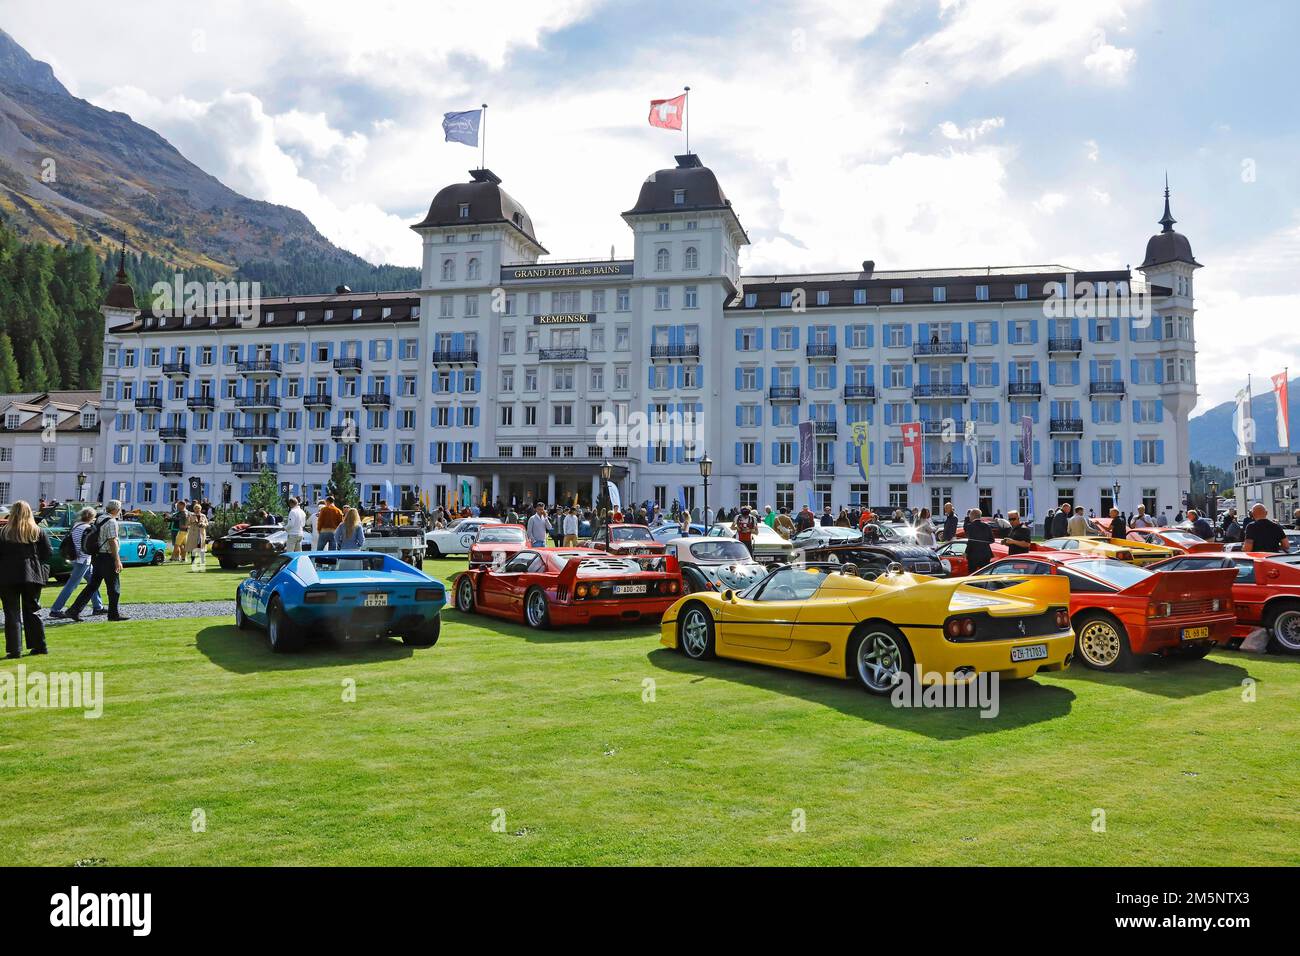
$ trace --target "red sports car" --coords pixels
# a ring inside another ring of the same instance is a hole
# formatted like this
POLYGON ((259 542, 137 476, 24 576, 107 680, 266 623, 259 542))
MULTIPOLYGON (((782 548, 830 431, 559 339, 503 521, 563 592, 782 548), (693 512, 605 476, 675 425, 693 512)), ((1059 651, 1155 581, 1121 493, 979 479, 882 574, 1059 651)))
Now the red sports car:
POLYGON ((590 543, 591 548, 617 555, 663 554, 667 548, 665 543, 655 539, 647 526, 638 524, 613 523, 604 525, 590 543))
POLYGON ((1133 529, 1128 532, 1127 538, 1138 542, 1175 549, 1184 553, 1197 553, 1218 552, 1222 550, 1222 544, 1210 542, 1189 531, 1175 528, 1158 528, 1156 529, 1133 529))
POLYGON ((1070 612, 1076 635, 1076 654, 1085 666, 1099 670, 1123 670, 1131 666, 1135 655, 1154 653, 1198 658, 1231 640, 1236 622, 1232 589, 1233 573, 1230 569, 1157 571, 1093 555, 1061 552, 1032 552, 1026 555, 1001 559, 980 570, 974 577, 989 575, 1055 574, 1067 577, 1070 583, 1070 612))
POLYGON ((468 558, 468 567, 490 566, 496 564, 503 564, 526 546, 526 528, 522 525, 512 524, 483 525, 469 551, 468 558))
MULTIPOLYGON (((938 546, 935 550, 942 560, 949 564, 949 575, 953 577, 963 577, 969 575, 969 568, 966 556, 967 540, 963 537, 938 546)), ((1008 547, 1004 544, 995 542, 989 545, 994 560, 1008 556, 1008 547)))
POLYGON ((646 618, 657 620, 682 594, 682 578, 676 557, 671 555, 622 556, 585 548, 532 548, 520 551, 503 566, 470 568, 453 580, 456 608, 463 613, 477 612, 524 622, 537 629, 599 621, 634 621, 646 618))
POLYGON ((1246 638, 1255 627, 1263 627, 1269 633, 1269 650, 1300 655, 1300 567, 1293 563, 1295 556, 1257 553, 1198 553, 1170 558, 1149 567, 1154 570, 1173 570, 1182 571, 1221 567, 1231 568, 1236 572, 1232 590, 1237 617, 1233 638, 1246 638))

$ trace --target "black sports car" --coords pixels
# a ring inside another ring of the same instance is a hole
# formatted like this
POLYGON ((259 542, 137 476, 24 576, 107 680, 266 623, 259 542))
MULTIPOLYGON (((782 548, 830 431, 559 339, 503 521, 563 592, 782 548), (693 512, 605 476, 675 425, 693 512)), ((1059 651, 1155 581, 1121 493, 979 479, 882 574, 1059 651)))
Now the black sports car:
POLYGON ((289 537, 282 525, 250 525, 216 539, 212 545, 212 554, 222 569, 233 569, 244 565, 263 566, 284 551, 289 537))
POLYGON ((864 577, 873 578, 883 573, 894 563, 900 564, 907 572, 944 578, 949 573, 938 554, 932 549, 918 545, 883 541, 875 542, 864 540, 858 542, 806 548, 796 553, 796 559, 811 564, 855 564, 858 568, 858 573, 864 577))

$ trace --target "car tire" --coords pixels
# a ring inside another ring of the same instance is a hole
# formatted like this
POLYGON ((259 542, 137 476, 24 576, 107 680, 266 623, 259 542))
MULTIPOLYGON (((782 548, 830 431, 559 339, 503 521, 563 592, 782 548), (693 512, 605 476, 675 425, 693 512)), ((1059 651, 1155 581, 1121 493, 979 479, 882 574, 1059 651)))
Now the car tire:
POLYGON ((234 563, 223 559, 218 560, 219 567, 223 570, 237 570, 238 565, 234 563))
POLYGON ((440 559, 444 557, 438 545, 435 543, 426 545, 426 554, 431 559, 440 559))
POLYGON ((1134 659, 1126 629, 1114 618, 1104 613, 1088 613, 1080 616, 1074 623, 1076 635, 1075 656, 1088 668, 1100 671, 1124 671, 1132 668, 1134 659))
POLYGON ((463 574, 457 582, 455 594, 455 603, 457 611, 464 614, 475 613, 476 607, 473 580, 469 574, 463 574))
POLYGON ((273 596, 267 609, 267 641, 272 653, 286 653, 300 649, 303 643, 303 635, 289 618, 279 597, 273 596))
POLYGON ((1289 654, 1300 654, 1300 604, 1287 602, 1268 609, 1263 625, 1268 633, 1268 651, 1272 653, 1289 654))
POLYGON ((245 631, 252 629, 252 623, 242 609, 239 592, 237 589, 235 600, 236 604, 235 611, 235 623, 238 630, 245 631))
POLYGON ((698 570, 692 567, 689 567, 682 570, 683 593, 690 594, 704 592, 711 590, 706 580, 698 570))
POLYGON ((165 557, 163 550, 159 550, 154 553, 150 563, 154 566, 160 566, 164 563, 165 557))
POLYGON ((716 657, 715 629, 713 620, 704 604, 694 602, 686 605, 679 614, 677 624, 678 649, 687 657, 696 660, 712 659, 716 657))
POLYGON ((403 643, 409 646, 418 647, 431 647, 437 643, 440 633, 440 617, 435 616, 432 621, 414 630, 403 635, 403 643))
POLYGON ((535 629, 542 630, 550 629, 549 607, 544 590, 537 588, 532 588, 526 594, 524 604, 524 614, 526 622, 535 629))
POLYGON ((873 695, 884 696, 891 693, 900 680, 909 679, 914 670, 915 658, 909 643, 898 629, 886 623, 876 622, 862 626, 859 633, 849 640, 845 659, 849 675, 855 678, 860 686, 873 695))

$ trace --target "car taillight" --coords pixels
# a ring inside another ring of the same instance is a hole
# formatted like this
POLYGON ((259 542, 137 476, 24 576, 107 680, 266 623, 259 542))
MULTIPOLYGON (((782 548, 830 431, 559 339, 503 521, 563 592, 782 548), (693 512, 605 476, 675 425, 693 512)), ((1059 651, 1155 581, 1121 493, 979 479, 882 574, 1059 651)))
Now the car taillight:
POLYGON ((338 599, 338 592, 331 590, 309 590, 304 593, 304 602, 311 604, 321 604, 336 603, 338 599))
POLYGON ((430 602, 437 601, 445 600, 445 592, 437 588, 417 588, 415 592, 415 599, 418 601, 426 601, 430 602))
POLYGON ((1172 615, 1172 606, 1169 602, 1152 603, 1149 609, 1148 616, 1154 618, 1168 617, 1172 615))
POLYGON ((1070 628, 1070 620, 1068 611, 1063 609, 1058 609, 1056 613, 1056 623, 1058 630, 1066 630, 1070 628))
POLYGON ((1122 561, 1130 561, 1133 559, 1133 555, 1131 551, 1119 551, 1116 555, 1116 559, 1122 561))
POLYGON ((967 617, 965 618, 953 618, 948 620, 945 624, 945 634, 952 639, 957 639, 963 637, 969 638, 975 634, 976 627, 975 622, 972 618, 967 617))
POLYGON ((575 596, 578 598, 586 598, 588 591, 588 586, 585 584, 578 584, 575 590, 575 596))

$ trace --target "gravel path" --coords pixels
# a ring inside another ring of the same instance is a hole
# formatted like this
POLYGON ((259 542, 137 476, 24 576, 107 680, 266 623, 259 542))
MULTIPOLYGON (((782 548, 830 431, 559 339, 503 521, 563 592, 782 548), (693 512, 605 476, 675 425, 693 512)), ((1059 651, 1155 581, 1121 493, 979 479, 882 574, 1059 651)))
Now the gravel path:
MULTIPOLYGON (((227 616, 233 621, 234 607, 234 600, 219 600, 178 603, 124 604, 119 607, 122 614, 133 620, 159 620, 216 616, 227 616)), ((103 615, 91 615, 89 607, 82 613, 81 622, 104 622, 108 619, 103 615)), ((65 620, 48 618, 48 609, 42 609, 41 616, 47 626, 53 627, 68 624, 65 620)), ((4 616, 0 615, 0 623, 4 616)))

